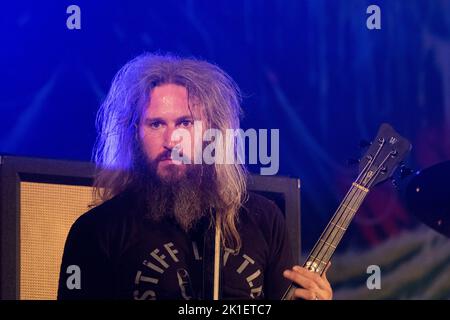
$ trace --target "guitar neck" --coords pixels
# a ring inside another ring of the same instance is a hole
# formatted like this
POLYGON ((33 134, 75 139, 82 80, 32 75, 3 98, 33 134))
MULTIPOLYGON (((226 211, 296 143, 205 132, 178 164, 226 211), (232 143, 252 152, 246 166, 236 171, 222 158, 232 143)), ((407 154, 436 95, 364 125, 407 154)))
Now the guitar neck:
MULTIPOLYGON (((370 190, 354 182, 325 229, 310 253, 303 266, 305 268, 312 272, 316 272, 322 275, 326 268, 331 258, 353 218, 369 191, 370 190)), ((287 290, 282 299, 283 300, 292 300, 294 290, 299 287, 296 284, 292 283, 287 290)))

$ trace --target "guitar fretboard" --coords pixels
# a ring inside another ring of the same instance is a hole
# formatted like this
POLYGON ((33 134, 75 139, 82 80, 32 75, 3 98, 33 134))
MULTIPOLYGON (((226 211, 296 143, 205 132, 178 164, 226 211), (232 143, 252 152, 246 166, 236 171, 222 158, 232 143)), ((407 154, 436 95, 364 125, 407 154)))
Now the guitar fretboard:
MULTIPOLYGON (((319 239, 312 250, 303 266, 309 270, 318 273, 322 275, 326 268, 332 256, 353 218, 366 196, 369 190, 355 182, 354 183, 346 195, 333 216, 319 239)), ((284 300, 289 300, 292 298, 294 290, 297 288, 296 284, 292 283, 282 298, 284 300)))

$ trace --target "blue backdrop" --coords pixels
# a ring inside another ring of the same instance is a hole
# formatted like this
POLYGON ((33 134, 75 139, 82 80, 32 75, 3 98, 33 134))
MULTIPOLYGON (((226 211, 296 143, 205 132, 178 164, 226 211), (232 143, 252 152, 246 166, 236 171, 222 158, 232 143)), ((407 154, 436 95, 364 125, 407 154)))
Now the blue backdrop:
MULTIPOLYGON (((280 174, 298 177, 302 180, 302 237, 304 251, 310 249, 355 177, 357 168, 347 165, 347 159, 359 155, 359 140, 372 138, 381 122, 389 122, 414 145, 408 164, 416 170, 450 158, 450 0, 369 1, 361 0, 207 1, 180 0, 152 1, 74 1, 27 1, 3 3, 0 15, 0 152, 17 155, 83 160, 89 160, 96 134, 94 124, 96 111, 106 94, 113 76, 124 63, 142 52, 168 52, 199 57, 217 63, 235 79, 245 94, 243 128, 280 128, 280 174), (366 27, 367 7, 376 3, 381 9, 381 30, 370 30, 366 27), (66 26, 67 6, 77 4, 81 10, 81 30, 69 30, 66 26)), ((399 241, 389 247, 393 259, 388 266, 395 271, 404 257, 394 250, 412 242, 401 238, 410 235, 411 239, 438 236, 424 228, 405 210, 398 191, 389 183, 371 192, 338 253, 334 278, 338 288, 342 281, 341 297, 426 297, 413 294, 410 288, 387 291, 383 295, 357 289, 364 277, 359 269, 345 277, 345 266, 339 267, 339 258, 360 250, 366 253, 376 252, 390 241, 399 241)), ((430 286, 430 297, 450 297, 450 288, 435 289, 436 277, 427 282, 418 276, 419 288, 430 286)), ((450 253, 446 251, 438 274, 449 282, 447 269, 450 253)))

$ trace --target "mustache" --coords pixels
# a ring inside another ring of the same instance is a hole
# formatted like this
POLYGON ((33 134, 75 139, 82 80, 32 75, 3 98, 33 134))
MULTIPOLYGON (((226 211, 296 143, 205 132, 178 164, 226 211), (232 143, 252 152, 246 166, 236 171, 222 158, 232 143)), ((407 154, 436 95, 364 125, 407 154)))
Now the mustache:
POLYGON ((188 158, 184 156, 182 149, 175 147, 169 150, 168 149, 159 154, 153 161, 155 163, 166 160, 171 159, 179 160, 183 162, 185 160, 187 160, 189 163, 189 159, 188 158), (177 156, 173 157, 172 158, 172 154, 173 153, 177 156))
POLYGON ((157 156, 154 160, 155 162, 159 162, 164 160, 171 159, 172 150, 167 150, 163 152, 157 156))

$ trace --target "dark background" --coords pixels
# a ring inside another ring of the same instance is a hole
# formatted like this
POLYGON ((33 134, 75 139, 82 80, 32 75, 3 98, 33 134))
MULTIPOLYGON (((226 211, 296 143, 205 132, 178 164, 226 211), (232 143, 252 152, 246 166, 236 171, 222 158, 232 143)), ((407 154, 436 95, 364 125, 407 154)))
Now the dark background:
MULTIPOLYGON (((143 52, 167 52, 203 58, 218 64, 235 79, 245 94, 243 128, 280 128, 280 174, 298 177, 302 180, 303 247, 306 252, 311 248, 356 175, 358 168, 347 165, 347 159, 358 156, 360 139, 373 139, 381 122, 389 122, 403 135, 411 140, 413 147, 408 163, 415 171, 450 158, 450 0, 374 1, 355 0, 213 1, 174 0, 160 1, 74 1, 36 1, 4 2, 1 8, 0 37, 0 152, 6 154, 89 161, 96 134, 94 124, 96 111, 106 94, 114 74, 130 59, 143 52), (66 26, 66 8, 73 3, 81 8, 81 30, 69 30, 66 26), (373 3, 381 7, 381 30, 368 30, 366 8, 373 3)), ((401 197, 402 182, 398 190, 388 183, 371 193, 339 250, 346 251, 351 247, 370 248, 407 230, 413 229, 419 224, 404 208, 401 197)))

